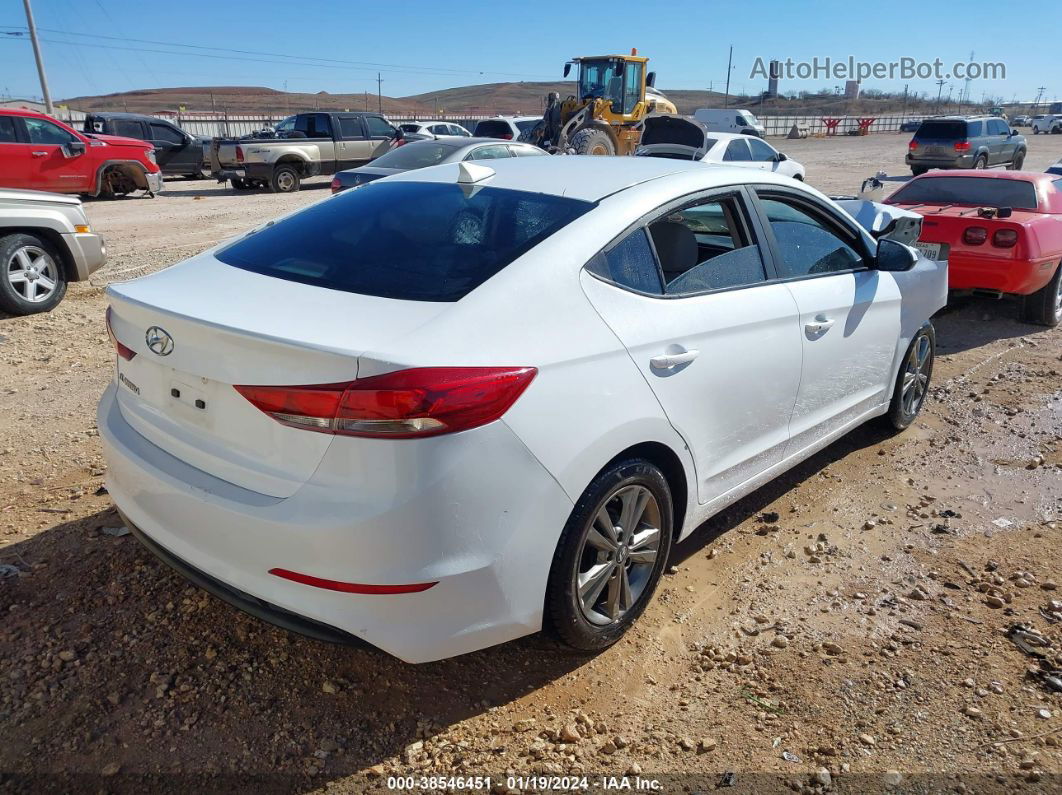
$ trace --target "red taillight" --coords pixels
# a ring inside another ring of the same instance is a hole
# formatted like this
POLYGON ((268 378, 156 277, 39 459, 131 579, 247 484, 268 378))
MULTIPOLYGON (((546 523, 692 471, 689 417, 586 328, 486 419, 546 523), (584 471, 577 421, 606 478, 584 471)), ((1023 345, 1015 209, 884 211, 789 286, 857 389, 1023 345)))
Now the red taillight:
POLYGON ((298 386, 234 386, 236 390, 259 409, 283 424, 297 428, 333 434, 368 437, 415 438, 445 434, 474 428, 498 419, 512 406, 536 375, 537 368, 456 367, 452 368, 417 368, 360 379, 347 383, 298 386))
POLYGON ((1016 245, 1018 238, 1018 234, 1016 230, 1010 229, 999 229, 993 234, 992 241, 993 246, 1004 248, 1009 248, 1016 245))
POLYGON ((405 138, 399 138, 393 143, 392 149, 395 149, 409 143, 405 138))
POLYGON ((244 153, 241 145, 237 145, 235 149, 235 156, 236 162, 244 162, 244 153))
POLYGON ((909 143, 909 151, 915 151, 918 147, 919 145, 917 141, 912 139, 909 143))
POLYGON ((115 347, 117 354, 127 361, 131 360, 136 356, 136 352, 131 349, 120 342, 114 333, 111 322, 112 313, 112 309, 108 306, 105 312, 107 332, 115 347))
POLYGON ((315 577, 281 568, 274 568, 269 570, 270 574, 299 583, 319 588, 348 593, 382 595, 387 594, 415 593, 425 591, 437 584, 437 581, 433 582, 395 585, 379 585, 352 583, 337 581, 315 577))
POLYGON ((972 226, 965 229, 961 238, 965 244, 974 246, 981 245, 987 240, 988 232, 984 227, 972 226))
POLYGON ((962 152, 969 151, 972 145, 968 142, 960 141, 954 144, 954 149, 958 152, 962 152))
POLYGON ((505 140, 510 140, 514 139, 512 133, 507 133, 500 135, 499 138, 505 140))
POLYGON ((332 194, 342 191, 342 187, 339 176, 334 176, 332 181, 330 185, 332 194))

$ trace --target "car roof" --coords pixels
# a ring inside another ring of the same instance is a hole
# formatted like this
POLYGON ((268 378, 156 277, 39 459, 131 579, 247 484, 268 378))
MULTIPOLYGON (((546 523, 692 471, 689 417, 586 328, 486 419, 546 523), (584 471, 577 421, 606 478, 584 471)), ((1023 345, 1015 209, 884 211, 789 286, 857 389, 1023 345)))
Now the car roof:
MULTIPOLYGON (((484 166, 496 172, 489 180, 490 187, 561 196, 595 202, 623 190, 651 181, 694 172, 698 177, 698 189, 754 181, 768 183, 792 184, 789 178, 743 168, 720 166, 707 168, 700 162, 657 158, 558 155, 550 157, 514 158, 476 162, 476 166, 484 166)), ((406 171, 389 178, 393 180, 431 182, 457 182, 459 164, 451 163, 406 171)))

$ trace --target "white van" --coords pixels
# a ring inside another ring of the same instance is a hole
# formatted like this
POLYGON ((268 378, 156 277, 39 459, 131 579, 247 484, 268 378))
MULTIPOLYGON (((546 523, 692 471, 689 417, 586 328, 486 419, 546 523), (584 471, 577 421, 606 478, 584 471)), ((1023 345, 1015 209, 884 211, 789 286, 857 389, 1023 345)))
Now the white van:
POLYGON ((766 130, 749 110, 735 108, 721 109, 702 108, 695 111, 694 118, 706 125, 711 132, 724 132, 757 136, 763 138, 766 130))

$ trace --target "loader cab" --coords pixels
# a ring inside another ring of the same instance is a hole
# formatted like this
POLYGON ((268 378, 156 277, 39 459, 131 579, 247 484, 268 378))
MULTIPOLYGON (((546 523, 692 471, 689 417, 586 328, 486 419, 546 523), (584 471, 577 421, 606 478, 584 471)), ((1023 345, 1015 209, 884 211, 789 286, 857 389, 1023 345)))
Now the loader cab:
POLYGON ((632 56, 596 56, 579 58, 565 64, 564 77, 569 76, 572 65, 579 65, 578 100, 581 105, 587 101, 602 99, 607 101, 612 115, 626 117, 640 115, 639 103, 644 104, 647 81, 646 70, 647 58, 632 56))

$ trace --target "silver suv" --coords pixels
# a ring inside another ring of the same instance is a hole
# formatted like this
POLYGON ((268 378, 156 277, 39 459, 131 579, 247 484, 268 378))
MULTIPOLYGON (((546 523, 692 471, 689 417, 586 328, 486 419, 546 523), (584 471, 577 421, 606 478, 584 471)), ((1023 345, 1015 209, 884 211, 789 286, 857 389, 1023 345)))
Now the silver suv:
POLYGON ((105 262, 106 253, 103 238, 92 231, 80 200, 74 196, 34 191, 0 188, 0 311, 17 316, 52 310, 65 295, 68 282, 85 280, 105 262))
POLYGON ((1001 118, 991 117, 940 116, 926 119, 922 122, 910 143, 906 161, 914 175, 920 175, 931 168, 948 169, 981 169, 1001 165, 1010 170, 1021 170, 1027 151, 1026 139, 1001 118))

